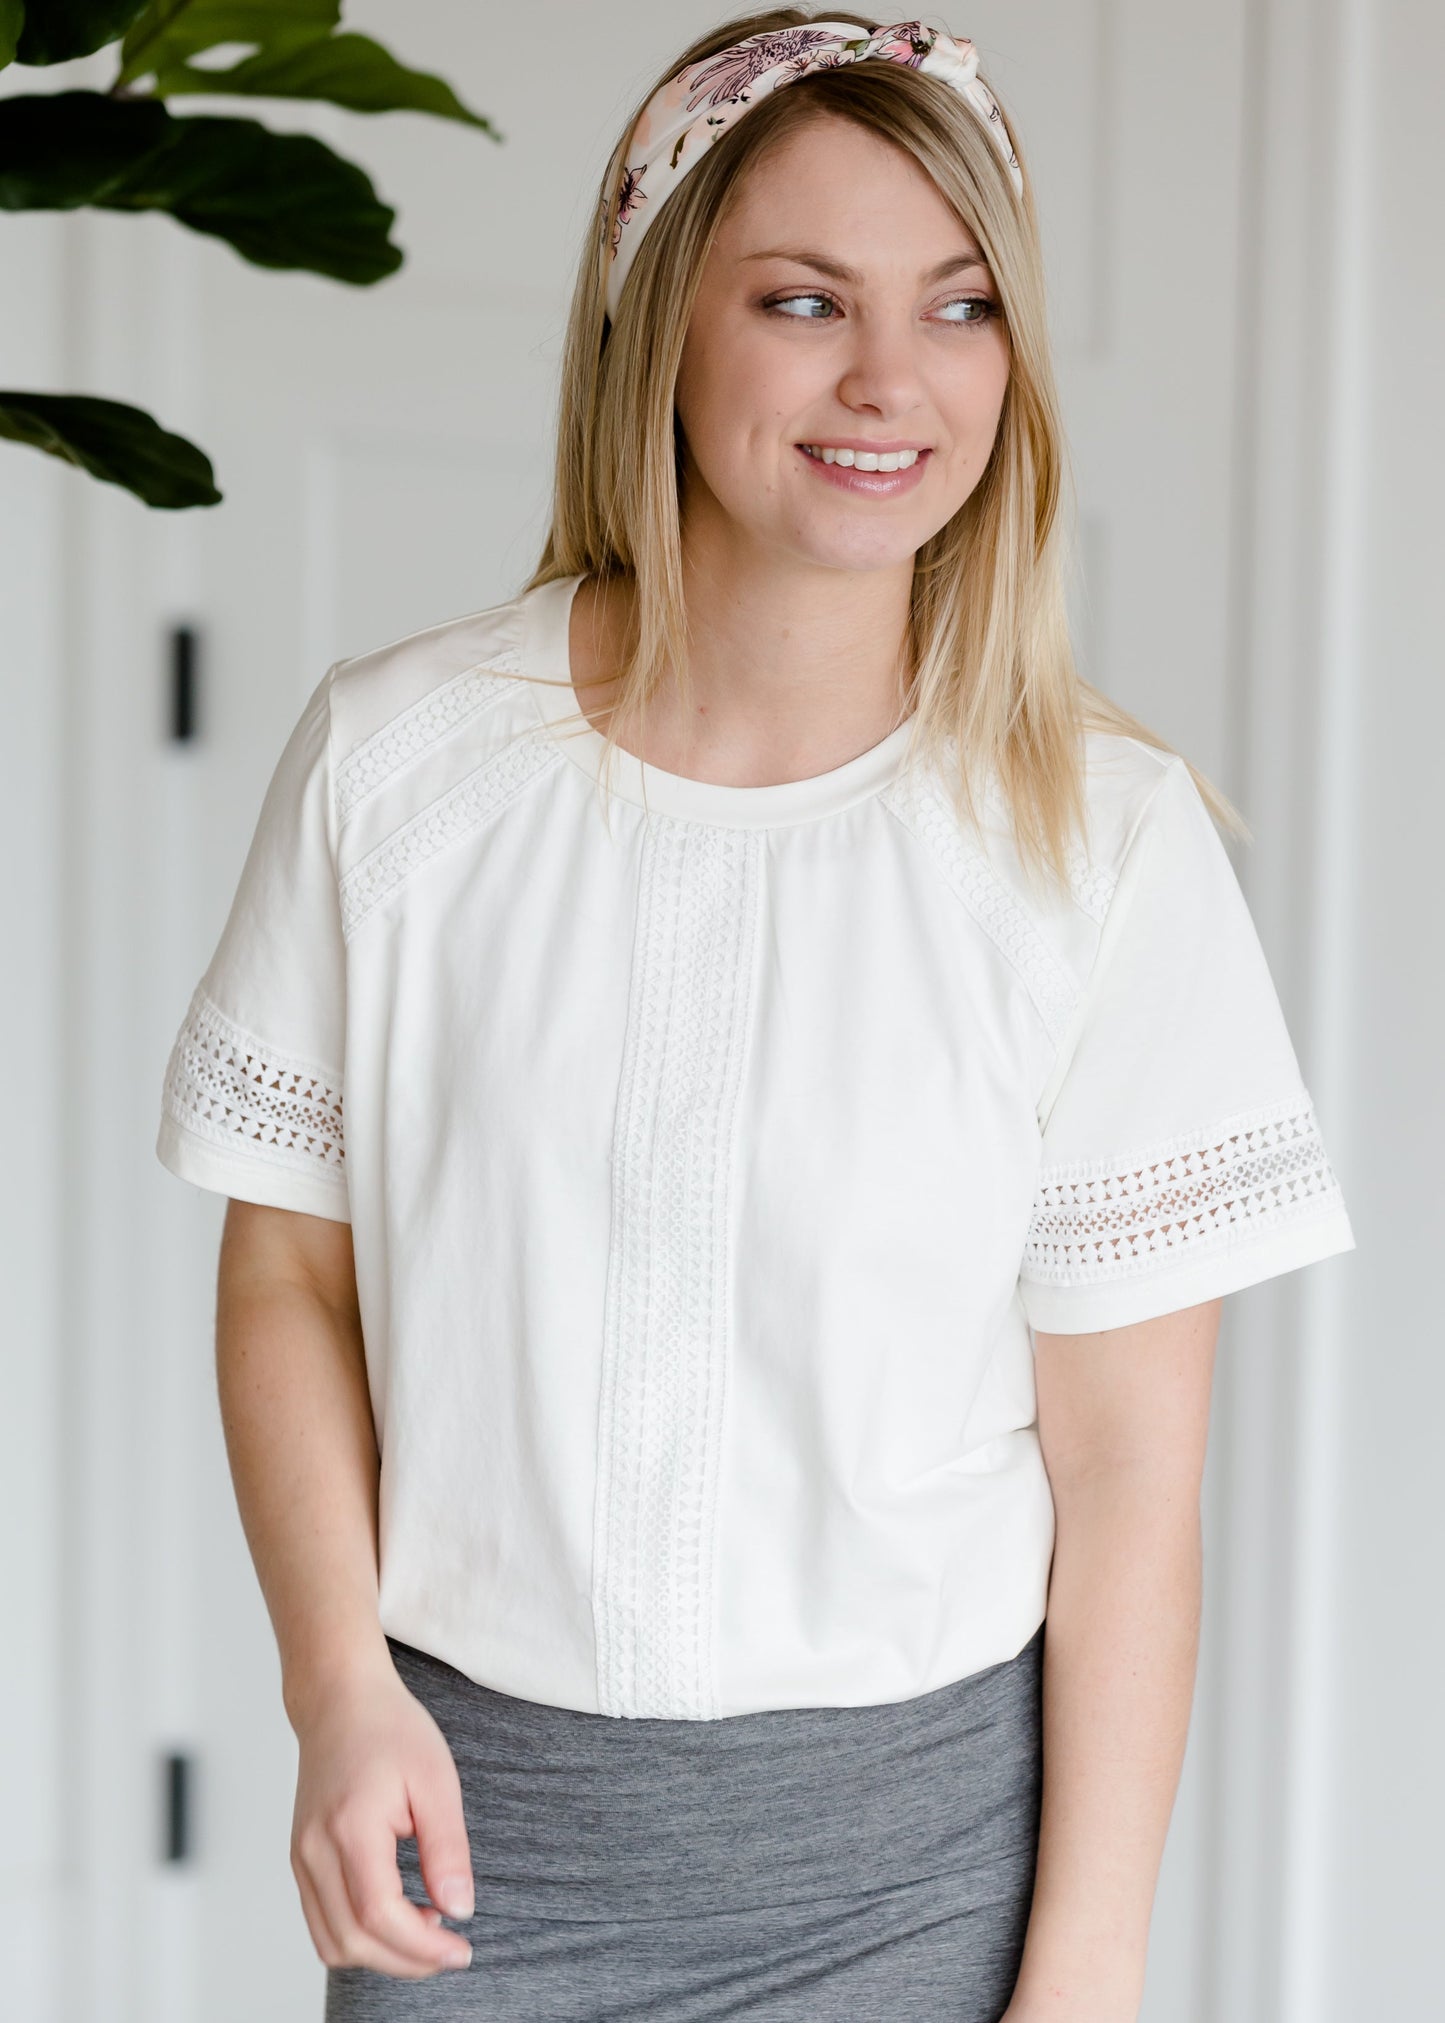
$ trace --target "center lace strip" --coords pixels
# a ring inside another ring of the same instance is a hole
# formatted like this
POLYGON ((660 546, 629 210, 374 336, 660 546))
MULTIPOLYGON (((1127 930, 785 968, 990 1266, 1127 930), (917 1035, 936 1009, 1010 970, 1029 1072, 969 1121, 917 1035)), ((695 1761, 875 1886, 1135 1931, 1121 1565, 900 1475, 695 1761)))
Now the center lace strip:
POLYGON ((599 1428, 593 1597, 600 1711, 618 1715, 705 1719, 716 1714, 713 1649, 715 1509, 730 1348, 731 1182, 737 1112, 754 986, 762 837, 756 832, 691 824, 658 816, 644 848, 634 960, 613 1150, 613 1217, 606 1300, 599 1428))

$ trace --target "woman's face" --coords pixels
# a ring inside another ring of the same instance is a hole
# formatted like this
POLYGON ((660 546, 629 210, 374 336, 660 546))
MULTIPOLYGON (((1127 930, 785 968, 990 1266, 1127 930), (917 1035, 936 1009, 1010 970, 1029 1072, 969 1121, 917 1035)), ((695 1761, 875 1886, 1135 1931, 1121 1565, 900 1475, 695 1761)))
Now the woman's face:
POLYGON ((976 243, 920 168, 897 148, 853 123, 829 117, 792 136, 745 179, 711 249, 690 322, 675 395, 685 450, 682 512, 689 539, 755 544, 774 565, 782 552, 827 567, 866 571, 905 562, 954 515, 976 486, 994 445, 1009 373, 1009 352, 996 289, 976 243), (870 473, 820 461, 802 446, 920 450, 912 469, 870 473))

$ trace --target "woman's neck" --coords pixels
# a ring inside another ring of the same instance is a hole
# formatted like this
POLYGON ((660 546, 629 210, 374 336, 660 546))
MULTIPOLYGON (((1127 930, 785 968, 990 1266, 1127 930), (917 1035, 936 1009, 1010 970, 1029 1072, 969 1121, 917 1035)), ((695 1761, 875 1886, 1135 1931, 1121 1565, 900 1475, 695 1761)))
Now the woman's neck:
MULTIPOLYGON (((615 735, 624 749, 664 770, 725 785, 767 785, 830 771, 882 740, 911 707, 903 665, 912 572, 761 569, 742 578, 691 565, 684 555, 684 589, 692 648, 688 671, 692 693, 685 704, 671 675, 647 704, 645 732, 619 718, 615 735)), ((597 729, 606 732, 636 590, 630 576, 583 581, 574 599, 570 633, 571 669, 579 702, 597 729)))

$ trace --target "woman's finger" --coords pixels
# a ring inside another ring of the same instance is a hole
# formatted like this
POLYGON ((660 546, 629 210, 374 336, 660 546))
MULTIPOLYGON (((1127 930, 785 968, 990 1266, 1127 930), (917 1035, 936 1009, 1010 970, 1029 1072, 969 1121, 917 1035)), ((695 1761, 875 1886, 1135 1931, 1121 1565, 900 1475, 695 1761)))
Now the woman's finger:
POLYGON ((333 1838, 350 1911, 360 1934, 426 1972, 468 1965, 471 1948, 461 1937, 427 1921, 425 1908, 405 1896, 398 1868, 395 1835, 383 1820, 374 1826, 342 1828, 333 1838))
POLYGON ((317 1955, 325 1966, 332 1969, 343 1964, 339 1945, 322 1906, 320 1898, 301 1858, 293 1852, 292 1865, 304 1914, 317 1955))
POLYGON ((316 1855, 313 1865, 313 1877, 330 1926, 337 1936, 342 1967, 359 1966, 400 1979, 426 1979, 441 1970, 438 1962, 425 1963, 365 1929, 355 1913, 346 1884, 339 1850, 329 1840, 324 1850, 316 1855))

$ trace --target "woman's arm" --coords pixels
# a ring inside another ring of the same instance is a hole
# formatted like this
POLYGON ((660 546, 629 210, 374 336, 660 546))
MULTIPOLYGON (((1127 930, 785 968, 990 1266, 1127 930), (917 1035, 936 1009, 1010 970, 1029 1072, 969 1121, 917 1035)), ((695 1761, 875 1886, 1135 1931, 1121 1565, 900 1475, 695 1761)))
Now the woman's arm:
POLYGON ((1200 1500, 1220 1299, 1145 1322, 1082 1335, 1035 1334, 1039 1430, 1055 1503, 1056 1533, 1045 1629, 1043 1790, 1038 1865, 1022 1962, 1006 2023, 1135 2023, 1142 1997, 1150 1916, 1185 1747, 1196 1674, 1202 1571, 1200 1500))
POLYGON ((296 1211, 231 1200, 220 1250, 216 1335, 217 1377, 227 1450, 242 1524, 277 1639, 285 1707, 302 1749, 291 1858, 311 1934, 327 1966, 362 1965, 405 1979, 464 1963, 470 1949, 402 1895, 395 1840, 415 1832, 427 1889, 451 1916, 472 1915, 471 1868, 456 1768, 439 1729, 398 1678, 378 1615, 378 1454, 368 1388, 349 1225, 296 1211), (448 1878, 461 1884, 456 1900, 440 1894, 448 1878))
POLYGON ((239 1511, 280 1652, 284 1702, 293 1726, 343 1678, 391 1664, 378 1616, 377 1555, 378 1457, 367 1385, 349 1225, 321 1217, 234 1200, 228 1204, 219 1260, 216 1335, 217 1379, 227 1448, 239 1511))

